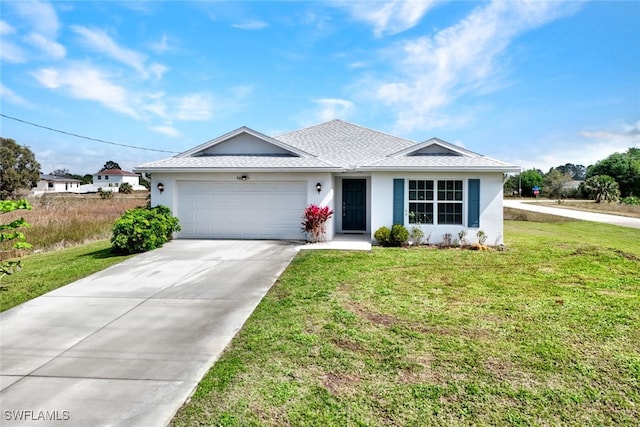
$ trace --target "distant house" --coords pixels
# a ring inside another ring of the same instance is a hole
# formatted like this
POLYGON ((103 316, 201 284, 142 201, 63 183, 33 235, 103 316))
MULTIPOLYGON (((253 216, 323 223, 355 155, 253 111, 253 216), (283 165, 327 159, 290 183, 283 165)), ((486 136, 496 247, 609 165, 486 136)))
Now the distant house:
POLYGON ((76 179, 45 174, 41 174, 37 186, 32 189, 33 195, 39 195, 47 193, 78 192, 79 192, 81 181, 76 179))
POLYGON ((100 187, 105 190, 112 189, 114 190, 122 185, 122 184, 127 183, 134 187, 139 186, 139 175, 132 172, 126 171, 119 169, 107 169, 93 174, 93 184, 96 188, 100 187))
POLYGON ((104 169, 92 175, 93 179, 93 183, 91 184, 81 185, 78 192, 85 193, 96 193, 100 188, 106 191, 119 192, 119 189, 122 184, 127 183, 131 185, 134 191, 145 191, 148 189, 139 183, 140 176, 137 174, 132 172, 119 169, 104 169))

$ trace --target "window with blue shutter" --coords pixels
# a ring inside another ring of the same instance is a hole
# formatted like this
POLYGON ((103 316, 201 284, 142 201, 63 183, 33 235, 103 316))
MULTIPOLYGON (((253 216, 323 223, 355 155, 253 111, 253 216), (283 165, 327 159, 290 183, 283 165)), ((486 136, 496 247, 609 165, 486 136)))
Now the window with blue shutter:
POLYGON ((473 228, 480 228, 480 179, 468 179, 468 227, 473 228))
POLYGON ((393 186, 393 224, 400 224, 404 225, 404 179, 394 179, 393 186))

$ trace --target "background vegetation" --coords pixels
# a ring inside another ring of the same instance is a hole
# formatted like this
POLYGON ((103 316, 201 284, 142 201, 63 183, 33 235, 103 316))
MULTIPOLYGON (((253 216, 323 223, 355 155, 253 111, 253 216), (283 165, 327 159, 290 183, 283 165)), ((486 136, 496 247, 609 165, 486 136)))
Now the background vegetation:
MULTIPOLYGON (((2 221, 7 223, 22 216, 32 227, 22 229, 26 237, 26 241, 33 245, 32 251, 39 252, 52 250, 98 240, 111 238, 113 224, 126 210, 145 205, 145 195, 135 194, 128 196, 116 194, 113 199, 103 200, 96 195, 78 195, 48 194, 40 197, 30 198, 32 209, 28 211, 16 211, 2 215, 2 221)), ((5 259, 20 254, 15 251, 8 251, 1 255, 5 259)))
POLYGON ((569 163, 552 168, 546 174, 538 169, 530 169, 512 177, 505 183, 504 194, 508 196, 518 195, 520 191, 522 197, 534 197, 533 187, 541 187, 540 196, 559 199, 564 198, 583 198, 603 202, 617 201, 620 197, 623 204, 640 204, 640 148, 630 148, 624 153, 615 153, 591 166, 576 165, 569 163), (579 186, 571 185, 571 181, 580 182, 579 186))

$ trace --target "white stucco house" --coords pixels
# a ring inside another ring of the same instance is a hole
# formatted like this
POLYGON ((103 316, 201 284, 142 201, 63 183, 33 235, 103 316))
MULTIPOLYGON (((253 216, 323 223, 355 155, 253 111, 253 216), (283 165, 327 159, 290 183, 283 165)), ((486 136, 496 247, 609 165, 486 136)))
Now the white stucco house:
POLYGON ((55 175, 41 174, 40 179, 36 186, 32 190, 33 195, 40 195, 48 193, 79 192, 81 181, 76 179, 56 176, 55 175))
POLYGON ((474 240, 478 230, 482 229, 488 237, 487 243, 502 243, 503 233, 502 189, 506 174, 520 171, 520 167, 489 158, 435 138, 419 143, 339 120, 333 121, 272 137, 243 126, 173 157, 140 165, 133 170, 151 177, 151 204, 168 206, 180 220, 181 229, 176 238, 276 239, 305 239, 300 227, 304 209, 311 204, 329 206, 335 213, 327 224, 327 240, 340 233, 364 233, 373 240, 373 233, 380 227, 400 223, 410 228, 418 223, 431 236, 430 243, 439 243, 445 233, 456 234, 463 229, 467 230, 470 243, 474 240))
POLYGON ((139 187, 139 175, 135 173, 119 169, 106 169, 93 174, 93 187, 101 187, 106 190, 111 189, 115 190, 124 183, 128 183, 133 187, 139 187))

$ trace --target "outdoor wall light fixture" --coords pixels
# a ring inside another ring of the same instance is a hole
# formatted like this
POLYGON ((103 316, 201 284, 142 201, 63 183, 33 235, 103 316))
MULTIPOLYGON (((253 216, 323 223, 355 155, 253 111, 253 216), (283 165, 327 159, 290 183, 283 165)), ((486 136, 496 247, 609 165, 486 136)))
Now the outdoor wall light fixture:
POLYGON ((245 181, 249 179, 247 175, 243 175, 241 176, 237 176, 237 180, 245 181))
POLYGON ((322 185, 319 181, 316 185, 316 189, 318 193, 320 193, 322 189, 322 185))
POLYGON ((158 183, 157 186, 158 191, 161 193, 163 192, 165 188, 163 183, 158 183))

